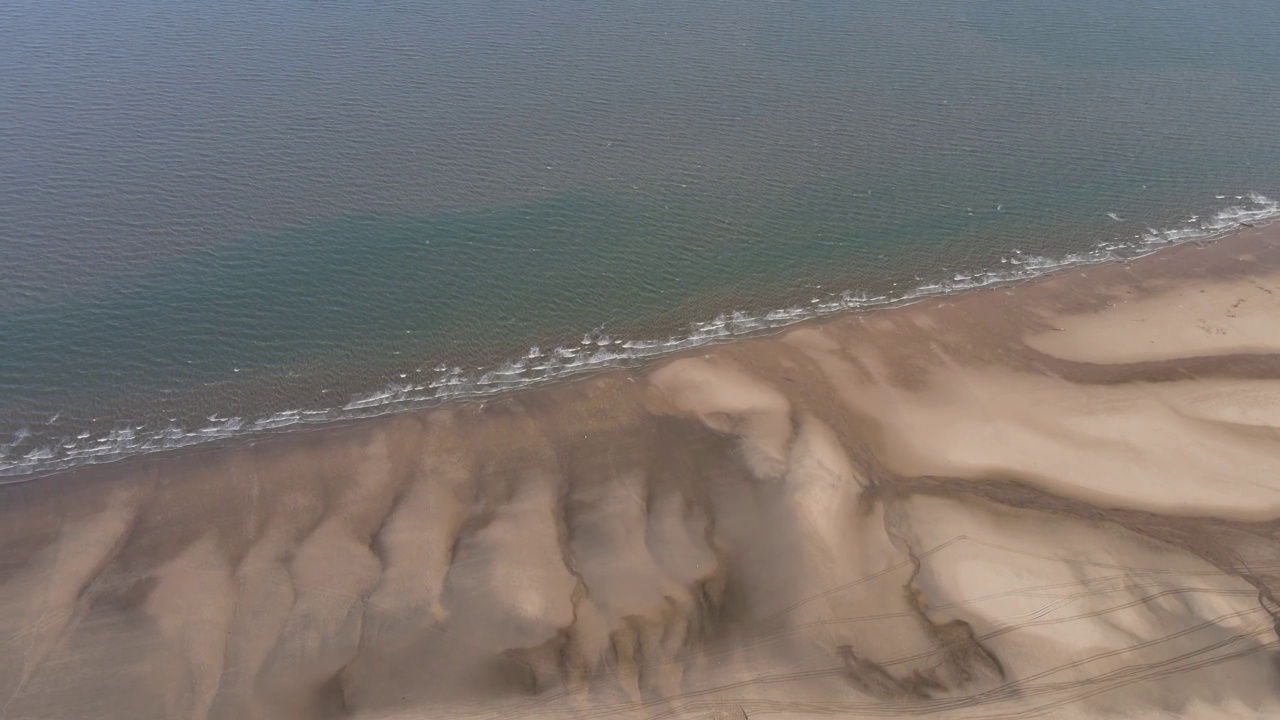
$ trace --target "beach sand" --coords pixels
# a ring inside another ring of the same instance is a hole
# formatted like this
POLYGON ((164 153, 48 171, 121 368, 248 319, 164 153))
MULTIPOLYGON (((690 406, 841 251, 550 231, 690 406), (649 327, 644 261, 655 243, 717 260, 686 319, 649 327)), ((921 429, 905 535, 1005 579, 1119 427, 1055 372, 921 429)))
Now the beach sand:
POLYGON ((922 716, 947 718, 1280 716, 1280 224, 1119 264, 1085 267, 1027 283, 802 324, 778 334, 689 352, 643 369, 615 371, 509 396, 240 443, 144 457, 0 488, 0 718, 769 718, 922 716))

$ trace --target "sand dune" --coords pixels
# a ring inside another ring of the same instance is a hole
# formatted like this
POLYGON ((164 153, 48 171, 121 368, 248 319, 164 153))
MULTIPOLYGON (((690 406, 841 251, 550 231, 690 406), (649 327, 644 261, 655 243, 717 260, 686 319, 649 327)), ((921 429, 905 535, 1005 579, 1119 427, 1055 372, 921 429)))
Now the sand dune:
POLYGON ((216 449, 149 457, 3 488, 0 511, 0 718, 326 718, 1187 717, 1280 717, 1276 614, 1280 607, 1280 311, 1280 232, 1260 228, 1217 244, 869 315, 854 315, 510 397, 216 449))

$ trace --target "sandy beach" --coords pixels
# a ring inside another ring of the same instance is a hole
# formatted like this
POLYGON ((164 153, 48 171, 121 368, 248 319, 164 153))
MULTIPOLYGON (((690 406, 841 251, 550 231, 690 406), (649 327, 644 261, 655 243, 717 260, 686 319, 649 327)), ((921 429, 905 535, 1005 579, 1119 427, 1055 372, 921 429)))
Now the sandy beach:
POLYGON ((735 342, 509 396, 234 444, 144 457, 0 487, 0 718, 589 718, 1030 717, 1251 718, 1280 715, 1280 223, 1114 265, 1089 266, 1026 283, 797 325, 777 335, 735 342))

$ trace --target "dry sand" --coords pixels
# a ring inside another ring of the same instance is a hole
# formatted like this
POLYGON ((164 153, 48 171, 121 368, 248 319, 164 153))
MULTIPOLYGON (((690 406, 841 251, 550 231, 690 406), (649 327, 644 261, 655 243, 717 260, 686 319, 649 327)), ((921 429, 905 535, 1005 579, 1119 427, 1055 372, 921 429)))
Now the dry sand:
POLYGON ((573 718, 942 717, 1280 717, 1276 614, 1280 608, 1280 226, 1245 231, 1205 248, 1186 246, 1148 258, 866 315, 849 315, 683 356, 638 371, 616 371, 542 390, 222 448, 147 457, 0 489, 0 718, 573 718))

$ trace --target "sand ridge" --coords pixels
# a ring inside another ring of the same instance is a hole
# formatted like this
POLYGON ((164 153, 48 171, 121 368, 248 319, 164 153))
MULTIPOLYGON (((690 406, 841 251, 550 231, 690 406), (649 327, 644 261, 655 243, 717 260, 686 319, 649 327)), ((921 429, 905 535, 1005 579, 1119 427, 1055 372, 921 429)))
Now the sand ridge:
POLYGON ((1189 246, 1148 258, 866 315, 848 315, 673 358, 651 368, 606 373, 546 389, 220 448, 137 459, 0 490, 0 717, 342 718, 1260 717, 1280 714, 1277 638, 1280 584, 1280 307, 1253 295, 1280 286, 1280 230, 1245 231, 1206 249, 1189 246))

